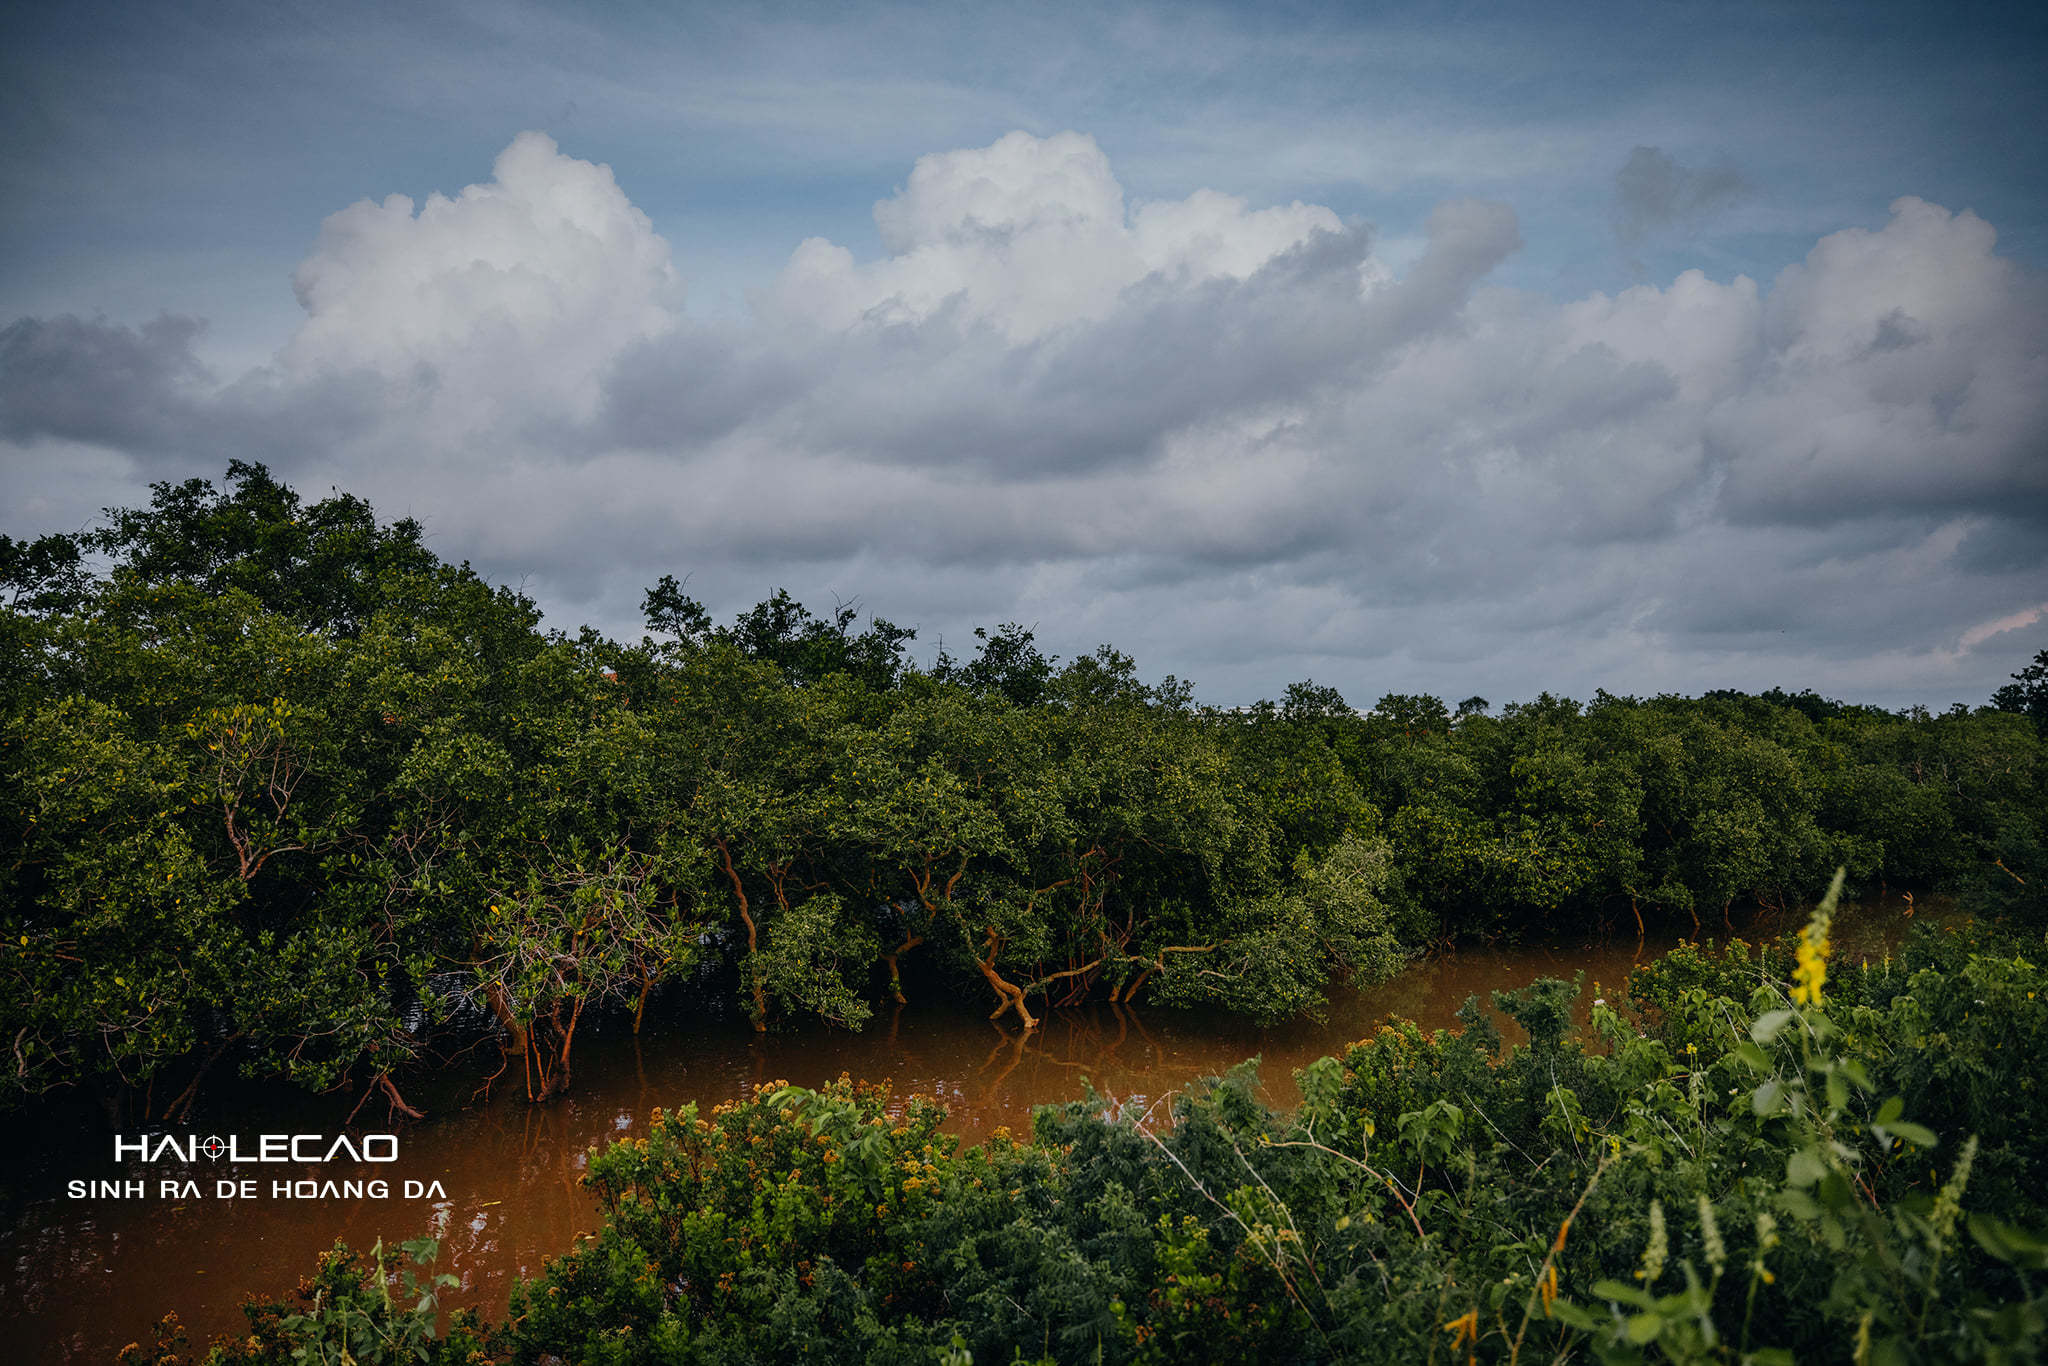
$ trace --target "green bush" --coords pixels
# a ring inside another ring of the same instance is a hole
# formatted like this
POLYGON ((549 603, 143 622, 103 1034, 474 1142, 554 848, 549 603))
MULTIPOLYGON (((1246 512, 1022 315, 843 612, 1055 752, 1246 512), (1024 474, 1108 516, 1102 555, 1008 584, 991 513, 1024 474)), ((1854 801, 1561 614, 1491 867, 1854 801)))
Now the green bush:
POLYGON ((1627 1009, 1595 1002, 1588 1036, 1574 1026, 1575 985, 1549 980, 1492 999, 1530 1038, 1510 1049, 1474 1000, 1457 1034, 1396 1025, 1297 1072, 1302 1104, 1283 1115, 1258 1102, 1252 1063, 1175 1098, 1170 1122, 1104 1095, 1039 1110, 1031 1143, 1001 1136, 967 1151, 939 1131, 941 1107, 843 1079, 817 1092, 775 1083, 704 1117, 688 1106, 592 1158, 587 1177, 604 1222, 516 1293, 507 1320, 432 1337, 431 1295, 409 1309, 358 1263, 331 1256, 299 1305, 252 1310, 255 1337, 217 1350, 215 1361, 275 1359, 349 1339, 351 1353, 410 1350, 418 1359, 542 1363, 736 1362, 1505 1362, 2035 1362, 2048 1338, 2048 1242, 2022 1229, 2039 1223, 2043 1141, 2036 1079, 2048 970, 2013 941, 1935 935, 1909 945, 1901 963, 1843 970, 1828 963, 1832 895, 1787 954, 1688 950, 1631 981, 1627 1009))

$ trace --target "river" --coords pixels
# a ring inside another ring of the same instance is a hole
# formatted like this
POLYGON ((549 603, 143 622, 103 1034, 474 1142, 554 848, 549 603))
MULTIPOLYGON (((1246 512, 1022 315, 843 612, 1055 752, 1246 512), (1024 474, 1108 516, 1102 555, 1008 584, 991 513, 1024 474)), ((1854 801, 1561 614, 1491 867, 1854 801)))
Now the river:
MULTIPOLYGON (((529 1107, 518 1084, 471 1104, 475 1076, 458 1069, 414 1099, 430 1111, 426 1122, 390 1127, 378 1098, 364 1106, 355 1131, 397 1128, 399 1159, 386 1165, 116 1163, 111 1132, 74 1123, 18 1155, 6 1228, 0 1235, 0 1350, 15 1360, 108 1362, 171 1309, 180 1313, 195 1346, 244 1327, 237 1306, 248 1292, 282 1293, 311 1270, 315 1253, 341 1237, 357 1248, 433 1233, 442 1239, 441 1269, 463 1279, 442 1301, 502 1313, 511 1286, 596 1223, 593 1204, 577 1185, 590 1147, 641 1131, 655 1108, 732 1100, 757 1083, 779 1080, 814 1086, 844 1073, 939 1097, 951 1108, 947 1128, 971 1144, 1002 1126, 1028 1134, 1033 1106, 1079 1098, 1085 1078, 1105 1094, 1149 1101, 1259 1054, 1267 1098, 1280 1107, 1296 1102, 1292 1070, 1371 1034, 1392 1015, 1446 1028, 1467 996, 1577 972, 1612 989, 1669 943, 1627 941, 1579 946, 1468 948, 1419 960, 1384 985, 1336 994, 1326 1019, 1261 1030, 1236 1019, 1157 1009, 1096 1006, 1053 1011, 1035 1032, 940 1004, 883 1007, 860 1034, 814 1028, 758 1036, 740 1022, 648 1027, 639 1037, 619 1029, 578 1039, 574 1090, 552 1106, 529 1107), (271 1183, 382 1176, 392 1187, 388 1198, 273 1197, 271 1183), (133 1180, 147 1171, 145 1194, 68 1194, 71 1181, 133 1180), (257 1199, 219 1199, 219 1180, 255 1180, 257 1199), (176 1196, 160 1193, 163 1179, 195 1181, 176 1196), (408 1180, 426 1188, 421 1198, 404 1198, 408 1180)), ((263 1133, 341 1133, 346 1103, 224 1086, 183 1129, 232 1137, 247 1151, 263 1133)), ((1838 957, 1879 950, 1902 929, 1901 902, 1844 907, 1836 933, 1838 957)), ((1753 938, 1791 926, 1767 920, 1742 927, 1753 938)))

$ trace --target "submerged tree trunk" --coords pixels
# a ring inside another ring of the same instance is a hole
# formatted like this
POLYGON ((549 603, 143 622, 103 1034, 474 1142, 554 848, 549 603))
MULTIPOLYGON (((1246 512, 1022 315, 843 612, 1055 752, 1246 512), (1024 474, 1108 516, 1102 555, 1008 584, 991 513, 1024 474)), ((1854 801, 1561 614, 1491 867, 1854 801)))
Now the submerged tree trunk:
POLYGON ((899 1006, 908 1002, 903 991, 898 964, 899 956, 924 942, 923 937, 914 933, 908 933, 905 940, 894 950, 883 954, 882 957, 888 968, 891 994, 899 1006))
POLYGON ((640 1032, 646 1003, 655 981, 654 976, 650 974, 642 979, 641 988, 638 994, 634 1011, 632 1032, 637 1036, 640 1032))
POLYGON ((1036 1027, 1038 1022, 1026 1005, 1024 991, 1002 977, 995 967, 995 962, 1001 948, 1001 940, 991 928, 987 932, 985 957, 977 958, 977 966, 996 993, 1000 1002, 989 1018, 996 1019, 1013 1008, 1027 1029, 1036 1027))
POLYGON ((528 1097, 532 1098, 531 1077, 528 1065, 530 1049, 529 1031, 519 1021, 507 994, 500 983, 492 982, 485 987, 484 998, 487 1006, 505 1033, 505 1038, 500 1041, 501 1066, 477 1088, 486 1096, 493 1082, 509 1068, 510 1060, 516 1056, 522 1060, 522 1069, 527 1075, 528 1097))
POLYGON ((542 1105, 569 1091, 571 1080, 571 1054, 574 1037, 585 998, 577 995, 572 1001, 566 1022, 562 1019, 562 1005, 558 999, 551 1008, 545 1030, 537 1026, 528 1035, 534 1075, 539 1079, 538 1092, 529 1091, 533 1103, 542 1105), (541 1041, 542 1034, 547 1035, 547 1046, 543 1049, 541 1041))
POLYGON ((753 1025, 757 1033, 765 1033, 767 1008, 764 988, 753 960, 759 948, 757 926, 750 909, 750 903, 731 856, 728 843, 723 838, 712 841, 720 854, 724 869, 733 888, 747 936, 747 974, 753 1002, 751 1014, 753 1025))
POLYGON ((381 1091, 386 1095, 389 1107, 388 1114, 402 1113, 415 1120, 425 1119, 425 1113, 407 1103, 391 1078, 389 1070, 380 1071, 350 1114, 345 1124, 352 1124, 356 1115, 371 1096, 381 1091))

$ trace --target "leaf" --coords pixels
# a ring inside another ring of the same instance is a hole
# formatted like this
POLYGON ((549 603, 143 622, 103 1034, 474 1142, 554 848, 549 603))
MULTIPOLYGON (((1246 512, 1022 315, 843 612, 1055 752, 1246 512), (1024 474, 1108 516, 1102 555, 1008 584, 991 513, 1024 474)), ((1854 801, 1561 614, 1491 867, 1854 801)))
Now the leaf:
POLYGON ((1758 1017, 1751 1025, 1750 1033, 1753 1040, 1759 1044, 1771 1044, 1787 1024, 1794 1018, 1793 1010, 1781 1008, 1769 1011, 1758 1017))
POLYGON ((1786 1180, 1789 1186, 1801 1188, 1814 1184, 1826 1174, 1826 1167, 1814 1149, 1807 1148, 1794 1152, 1788 1157, 1786 1180))
POLYGON ((1626 1332, 1630 1341, 1638 1345, 1643 1345, 1652 1342, 1661 1334, 1666 1322, 1662 1316, 1653 1312, 1647 1312, 1632 1317, 1627 1321, 1626 1332))
POLYGON ((1593 1284, 1593 1293, 1607 1300, 1631 1305, 1648 1310, 1654 1303, 1653 1298, 1640 1288, 1610 1279, 1603 1279, 1593 1284))
POLYGON ((1752 1093, 1752 1111, 1759 1117, 1767 1117, 1780 1113, 1785 1107, 1782 1083, 1775 1079, 1765 1082, 1752 1093))
POLYGON ((1787 1189, 1780 1192, 1780 1201, 1789 1213, 1802 1220, 1811 1220, 1820 1213, 1820 1208, 1816 1202, 1802 1190, 1787 1189))
POLYGON ((1932 1148, 1938 1145, 1938 1139, 1934 1132, 1921 1125, 1904 1121, 1896 1121, 1886 1126, 1891 1133, 1923 1148, 1932 1148))
POLYGON ((2048 1240, 1983 1214, 1972 1214, 1967 1221, 1972 1237, 1984 1251, 2001 1261, 2018 1264, 2033 1269, 2048 1269, 2048 1240))
POLYGON ((1766 1073, 1772 1070, 1773 1065, 1769 1057, 1755 1043, 1745 1042, 1735 1050, 1736 1056, 1758 1073, 1766 1073))
POLYGON ((1895 1096, 1888 1099, 1881 1105, 1875 1120, 1876 1125, 1889 1125, 1898 1118, 1903 1111, 1904 1106, 1901 1098, 1895 1096))

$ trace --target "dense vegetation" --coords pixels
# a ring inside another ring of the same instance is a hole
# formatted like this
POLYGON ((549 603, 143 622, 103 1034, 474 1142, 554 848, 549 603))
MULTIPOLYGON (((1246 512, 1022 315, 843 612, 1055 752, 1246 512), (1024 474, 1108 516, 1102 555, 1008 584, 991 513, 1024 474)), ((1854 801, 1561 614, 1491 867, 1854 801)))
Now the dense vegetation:
MULTIPOLYGON (((337 1249, 293 1299, 249 1305, 250 1335, 218 1346, 209 1361, 600 1363, 1387 1362, 1971 1363, 2040 1361, 2048 1334, 2048 1242, 2025 1231, 2048 1215, 2048 1097, 2037 1064, 2048 1044, 2048 982, 2040 939, 1923 935, 1896 962, 1828 971, 1829 899, 1790 952, 1680 950, 1632 976, 1623 999, 1590 1003, 1591 1039, 1573 1027, 1575 986, 1550 980, 1493 998, 1530 1039, 1510 1050, 1475 999, 1458 1035, 1395 1027, 1298 1072, 1303 1106, 1282 1116, 1256 1102, 1246 1069, 1174 1102, 1171 1120, 1103 1096, 1039 1111, 1032 1143, 998 1139, 963 1153, 940 1131, 938 1106, 845 1081, 818 1092, 775 1084, 703 1118, 688 1106, 589 1162, 603 1224, 516 1291, 504 1321, 459 1314, 437 1336, 436 1286, 408 1278, 394 1299, 381 1246, 370 1263, 337 1249)), ((129 1366, 190 1361, 174 1319, 153 1346, 128 1349, 129 1366)))
POLYGON ((1503 709, 1391 694, 1361 713, 1330 689, 1299 683, 1280 702, 1232 712, 1197 707, 1179 680, 1148 686, 1113 648, 1061 664, 1016 625, 980 633, 971 659, 912 660, 911 632, 845 608, 820 618, 781 592, 722 628, 667 577, 646 595, 649 636, 636 643, 543 630, 531 601, 434 556, 414 522, 387 523, 345 493, 309 504, 257 466, 233 465, 225 489, 192 479, 86 533, 0 543, 0 829, 0 1019, 9 1103, 82 1083, 137 1120, 180 1118, 212 1068, 387 1095, 455 1033, 498 1040, 503 1081, 543 1100, 569 1085, 576 1032, 605 1011, 637 1021, 689 990, 737 1001, 759 1026, 806 1016, 856 1028, 888 993, 939 992, 1033 1020, 1086 998, 1212 1006, 1270 1020, 1317 1009, 1336 978, 1381 976, 1429 941, 1569 926, 1712 926, 1736 904, 1793 899, 1843 864, 1854 887, 1947 888, 1991 912, 2040 923, 2048 866, 2040 675, 2022 675, 1993 708, 1892 714, 1800 694, 1536 701, 1503 709))

